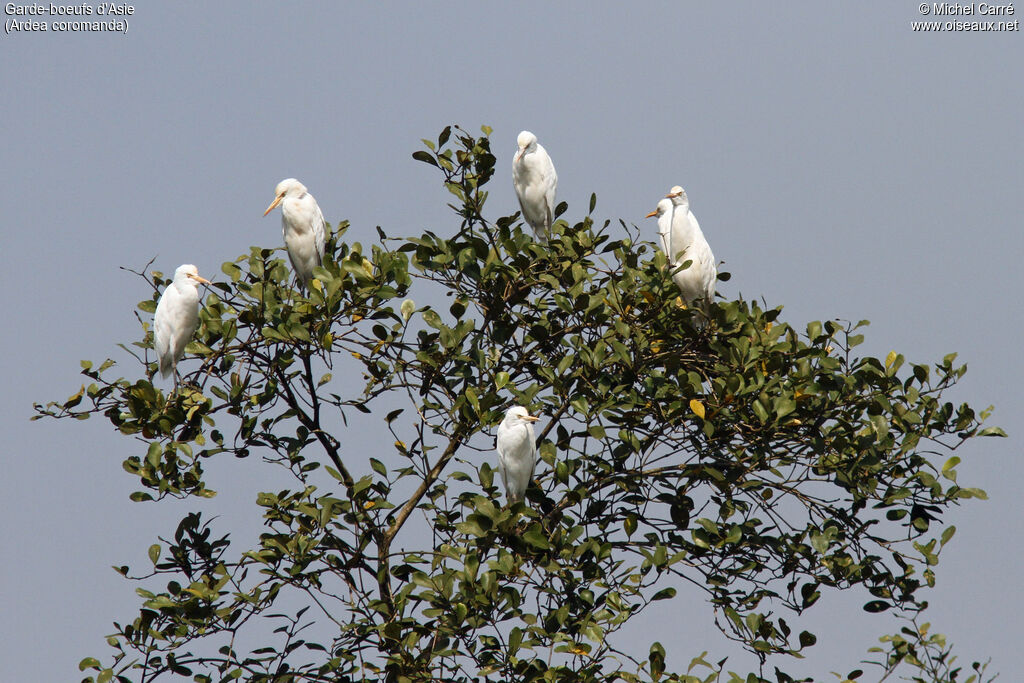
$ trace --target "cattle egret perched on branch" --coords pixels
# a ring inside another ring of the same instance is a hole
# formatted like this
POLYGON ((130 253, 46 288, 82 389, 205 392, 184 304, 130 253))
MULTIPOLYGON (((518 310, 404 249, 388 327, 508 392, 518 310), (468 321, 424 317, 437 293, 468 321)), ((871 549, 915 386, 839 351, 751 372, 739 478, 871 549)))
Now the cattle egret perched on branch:
POLYGON ((179 378, 176 366, 198 325, 199 294, 197 283, 210 285, 209 281, 199 276, 195 265, 186 264, 179 266, 176 270, 171 284, 167 286, 160 298, 156 308, 154 322, 155 349, 159 362, 159 369, 162 377, 167 378, 173 371, 177 385, 179 378))
POLYGON ((657 216, 660 241, 674 271, 687 260, 692 262, 688 268, 674 273, 673 278, 680 290, 684 301, 689 305, 696 302, 706 311, 714 296, 717 269, 713 253, 701 230, 696 218, 690 210, 687 196, 682 187, 676 185, 647 217, 657 216))
POLYGON ((285 245, 293 268, 303 288, 308 289, 315 267, 322 265, 325 248, 325 222, 321 211, 316 201, 303 184, 294 178, 282 180, 276 187, 274 202, 265 210, 264 217, 281 203, 282 215, 282 229, 285 245))
POLYGON ((523 500, 534 471, 536 460, 535 435, 533 425, 539 418, 530 416, 526 408, 519 406, 514 406, 508 410, 497 431, 497 448, 499 459, 499 467, 509 503, 523 500))
POLYGON ((523 218, 532 228, 539 239, 547 239, 553 221, 557 183, 557 175, 552 162, 544 147, 539 144, 535 135, 528 131, 522 131, 517 138, 518 150, 513 161, 513 183, 521 207, 523 218))

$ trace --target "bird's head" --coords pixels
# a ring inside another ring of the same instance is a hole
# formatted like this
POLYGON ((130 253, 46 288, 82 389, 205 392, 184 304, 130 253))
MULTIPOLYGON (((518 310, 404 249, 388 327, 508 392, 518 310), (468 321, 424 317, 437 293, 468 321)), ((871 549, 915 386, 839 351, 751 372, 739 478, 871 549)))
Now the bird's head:
POLYGON ((688 198, 684 189, 680 186, 677 185, 672 187, 670 191, 666 196, 666 198, 670 199, 674 205, 678 206, 687 205, 688 207, 688 198))
POLYGON ((672 200, 667 197, 658 202, 656 209, 645 215, 645 218, 658 217, 659 218, 667 212, 671 210, 672 204, 672 200))
POLYGON ((207 285, 212 283, 199 275, 196 266, 191 264, 183 264, 176 269, 174 277, 174 282, 183 283, 190 280, 207 285))
POLYGON ((517 141, 518 150, 514 159, 514 163, 519 161, 526 152, 536 145, 537 139, 533 133, 528 131, 523 131, 518 134, 517 141))
POLYGON ((299 197, 303 196, 308 190, 301 182, 294 178, 289 178, 279 182, 275 189, 275 198, 271 205, 267 208, 263 215, 265 216, 271 212, 286 196, 299 197))
POLYGON ((519 422, 526 422, 530 423, 538 421, 540 418, 529 415, 528 411, 525 407, 519 406, 514 406, 508 410, 505 417, 505 421, 511 424, 515 424, 519 422))

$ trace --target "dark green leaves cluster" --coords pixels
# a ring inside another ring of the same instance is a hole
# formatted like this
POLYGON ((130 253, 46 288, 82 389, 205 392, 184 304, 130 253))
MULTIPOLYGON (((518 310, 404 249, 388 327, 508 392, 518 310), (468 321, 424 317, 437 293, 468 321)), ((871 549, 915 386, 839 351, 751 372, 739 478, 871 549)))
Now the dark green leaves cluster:
MULTIPOLYGON (((670 673, 671 656, 659 642, 639 651, 619 637, 621 628, 655 601, 674 600, 696 615, 707 600, 723 633, 766 660, 807 650, 817 638, 796 623, 827 589, 859 589, 869 612, 917 608, 952 528, 941 526, 947 508, 984 492, 958 485, 953 449, 974 436, 1002 433, 980 427, 985 415, 942 399, 964 371, 951 356, 932 366, 856 356, 862 324, 812 323, 798 331, 781 319, 781 310, 741 300, 716 302, 707 316, 679 301, 664 256, 627 223, 595 222, 596 197, 578 223, 557 220, 547 244, 524 232, 517 215, 488 220, 483 213, 495 161, 488 139, 448 127, 413 157, 441 172, 459 222, 452 235, 431 231, 406 239, 381 238, 370 248, 344 242, 345 224, 332 231, 326 259, 306 297, 295 290, 279 251, 259 248, 222 267, 225 275, 204 300, 199 331, 181 368, 193 368, 171 396, 153 384, 149 317, 132 352, 141 363, 131 378, 108 379, 113 363, 83 369, 91 383, 65 402, 37 408, 45 415, 83 418, 101 412, 120 433, 140 439, 140 452, 124 463, 139 482, 138 500, 214 495, 202 468, 208 458, 256 456, 283 469, 281 490, 256 494, 267 528, 253 548, 235 550, 196 513, 186 516, 171 542, 151 548, 152 571, 140 615, 111 638, 115 663, 83 662, 100 680, 189 676, 197 681, 480 680, 702 680, 716 680, 723 668, 696 657, 687 673, 670 673), (513 403, 542 416, 537 440, 542 464, 524 505, 505 506, 490 455, 495 427, 513 403), (263 621, 278 627, 267 646, 236 652, 235 638, 263 621), (350 447, 357 412, 360 425, 375 424, 373 451, 350 447)), ((139 308, 152 313, 157 292, 139 308)), ((154 290, 167 283, 154 272, 154 290)))

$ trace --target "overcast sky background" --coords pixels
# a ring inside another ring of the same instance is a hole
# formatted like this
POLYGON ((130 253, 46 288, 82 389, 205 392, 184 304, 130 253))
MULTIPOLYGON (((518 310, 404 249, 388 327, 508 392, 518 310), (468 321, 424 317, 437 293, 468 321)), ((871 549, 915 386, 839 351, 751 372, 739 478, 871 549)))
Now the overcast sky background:
MULTIPOLYGON (((967 504, 948 519, 960 530, 943 555, 928 617, 955 642, 964 662, 989 655, 1007 682, 1024 670, 1018 573, 1024 559, 1021 528, 1022 328, 1024 42, 1021 33, 913 33, 918 1, 879 3, 538 2, 530 3, 137 3, 126 34, 14 34, 0 36, 3 244, 0 254, 3 322, 3 453, 0 579, 0 681, 79 680, 78 660, 109 653, 103 637, 136 614, 140 600, 110 565, 147 566, 146 549, 192 505, 130 504, 137 483, 119 465, 139 447, 113 433, 107 422, 29 422, 32 402, 64 399, 80 386, 79 359, 126 358, 114 344, 139 338, 133 307, 150 292, 119 265, 140 268, 152 257, 166 273, 188 261, 209 277, 253 244, 280 246, 280 216, 260 217, 280 179, 295 175, 311 189, 329 221, 351 220, 348 239, 373 242, 377 224, 393 235, 454 229, 437 175, 409 155, 448 123, 491 126, 498 167, 488 206, 491 217, 516 211, 510 168, 518 131, 533 130, 554 159, 569 220, 581 217, 591 192, 598 194, 597 216, 639 224, 653 241, 656 225, 642 218, 673 184, 684 185, 711 246, 733 276, 719 291, 785 305, 784 317, 798 329, 816 318, 871 319, 863 352, 883 356, 894 348, 915 362, 933 362, 955 350, 970 370, 952 398, 995 408, 991 423, 1007 429, 1010 439, 987 439, 964 448, 960 483, 986 488, 992 500, 967 504)), ((895 622, 859 611, 866 594, 827 598, 817 625, 820 642, 795 669, 827 681, 830 671, 848 672, 895 622)), ((707 625, 710 609, 694 594, 683 594, 644 624, 682 666, 705 648, 714 660, 736 652, 707 625)), ((258 463, 235 461, 212 486, 223 494, 202 508, 252 535, 259 532, 255 494, 264 484, 258 463)))

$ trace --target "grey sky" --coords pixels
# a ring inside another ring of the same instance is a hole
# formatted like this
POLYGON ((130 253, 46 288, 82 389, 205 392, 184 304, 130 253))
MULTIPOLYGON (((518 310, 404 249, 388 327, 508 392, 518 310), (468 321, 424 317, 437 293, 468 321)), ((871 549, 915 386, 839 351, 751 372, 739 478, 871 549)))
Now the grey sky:
MULTIPOLYGON (((152 256, 166 273, 188 261, 209 277, 251 245, 280 246, 280 217, 260 217, 280 179, 295 175, 316 195, 328 221, 351 220, 350 240, 373 241, 377 224, 393 235, 452 228, 439 179, 409 154, 448 123, 491 126, 499 163, 488 206, 493 217, 516 211, 510 168, 519 129, 533 130, 554 159, 569 219, 583 214, 591 191, 598 195, 597 216, 637 223, 654 239, 655 224, 642 218, 671 185, 683 184, 713 250, 734 278, 719 291, 786 305, 784 317, 796 326, 826 317, 872 320, 862 352, 882 356, 894 348, 916 362, 932 362, 955 350, 970 368, 954 399, 996 407, 991 423, 1004 427, 1012 438, 984 440, 964 450, 961 482, 987 489, 992 500, 966 505, 950 520, 960 531, 942 557, 929 618, 968 658, 990 656, 1007 681, 1024 669, 1018 616, 1024 600, 1016 584, 1021 551, 1022 312, 1021 159, 1024 152, 1024 37, 1014 33, 914 33, 919 2, 882 3, 395 3, 137 3, 126 34, 13 34, 0 36, 3 231, 3 435, 0 681, 74 680, 81 657, 103 654, 112 621, 131 621, 139 599, 109 565, 147 565, 145 550, 186 508, 129 503, 135 484, 119 463, 138 449, 99 421, 28 423, 32 402, 64 398, 79 387, 78 359, 125 358, 114 343, 138 338, 134 304, 149 295, 142 283, 117 267, 141 268, 152 256)), ((829 671, 849 671, 892 622, 859 611, 865 595, 834 604, 803 670, 825 679, 829 671)), ((255 533, 253 495, 265 477, 254 462, 231 462, 223 470, 243 491, 225 492, 206 509, 255 533)), ((718 659, 732 651, 705 628, 708 606, 681 598, 651 619, 695 621, 703 640, 661 641, 687 659, 710 646, 718 659)))

